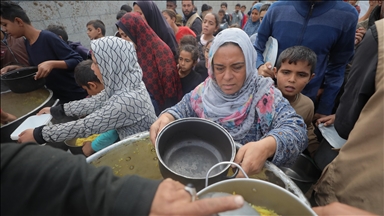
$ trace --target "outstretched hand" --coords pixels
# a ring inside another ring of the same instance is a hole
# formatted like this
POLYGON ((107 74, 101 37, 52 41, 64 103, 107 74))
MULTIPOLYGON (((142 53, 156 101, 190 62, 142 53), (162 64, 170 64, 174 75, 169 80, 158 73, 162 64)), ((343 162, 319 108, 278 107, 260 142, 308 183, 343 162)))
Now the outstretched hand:
POLYGON ((244 198, 238 195, 215 198, 211 198, 203 199, 192 202, 191 200, 191 196, 184 188, 185 186, 179 182, 173 180, 169 178, 163 181, 159 186, 156 192, 150 211, 150 216, 159 215, 210 215, 221 212, 237 209, 243 206, 244 202, 244 198))

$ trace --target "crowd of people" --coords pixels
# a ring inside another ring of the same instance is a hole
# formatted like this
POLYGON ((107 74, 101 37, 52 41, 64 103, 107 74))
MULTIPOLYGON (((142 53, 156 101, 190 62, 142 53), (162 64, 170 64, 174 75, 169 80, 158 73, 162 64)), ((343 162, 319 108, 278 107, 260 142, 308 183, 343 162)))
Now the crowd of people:
MULTIPOLYGON (((249 174, 259 173, 267 159, 279 167, 291 167, 302 152, 314 158, 323 139, 318 129, 318 124, 333 125, 340 136, 347 140, 336 157, 324 170, 312 193, 313 205, 328 206, 313 209, 325 213, 328 208, 347 211, 359 211, 353 207, 377 214, 384 214, 383 204, 384 190, 383 134, 384 20, 383 1, 371 1, 367 14, 358 19, 360 11, 357 1, 297 1, 253 2, 248 13, 246 5, 236 4, 232 13, 228 13, 228 4, 223 1, 217 14, 210 5, 204 4, 199 15, 193 1, 182 0, 182 14, 178 14, 176 1, 167 0, 167 10, 161 11, 154 1, 137 0, 132 7, 123 4, 116 16, 117 32, 112 36, 105 36, 106 27, 102 20, 91 20, 84 26, 91 43, 91 49, 69 40, 65 27, 53 24, 42 30, 34 28, 25 10, 17 4, 9 1, 1 2, 1 21, 2 51, 1 74, 28 65, 38 67, 35 79, 46 78, 46 85, 60 101, 59 105, 42 109, 38 114, 49 113, 56 119, 72 117, 73 121, 25 130, 19 136, 19 143, 36 143, 57 142, 101 133, 93 142, 84 143, 83 152, 87 156, 131 135, 148 130, 153 144, 161 128, 176 119, 195 117, 208 119, 224 127, 238 143, 243 145, 236 154, 235 161, 249 174), (264 53, 270 36, 278 40, 277 63, 265 62, 264 53), (354 207, 335 204, 331 202, 340 202, 354 207)), ((92 181, 97 189, 108 184, 105 191, 96 194, 97 198, 108 197, 101 206, 89 205, 84 214, 99 212, 120 214, 126 211, 135 214, 180 214, 216 212, 240 207, 243 202, 239 197, 211 201, 228 204, 199 209, 199 205, 205 205, 212 200, 174 211, 161 207, 163 201, 158 192, 172 193, 183 185, 166 180, 162 183, 129 177, 118 179, 107 170, 97 171, 84 164, 72 171, 73 165, 64 165, 62 161, 55 159, 35 181, 45 181, 54 175, 48 169, 58 165, 68 167, 59 174, 81 175, 81 179, 65 177, 69 182, 92 181), (126 196, 131 190, 149 203, 126 205, 114 200, 126 196), (127 186, 121 194, 115 190, 127 186), (138 184, 137 189, 126 185, 138 184), (91 172, 88 177, 80 172, 91 172), (103 175, 101 180, 94 179, 103 175)), ((21 190, 21 186, 14 185, 3 173, 20 179, 18 172, 32 165, 17 166, 27 150, 34 151, 31 145, 22 146, 2 145, 2 188, 21 190)), ((73 188, 78 187, 83 191, 75 195, 88 204, 91 188, 71 183, 73 188)), ((29 155, 43 159, 45 154, 53 154, 65 161, 69 156, 47 149, 29 155)), ((2 123, 14 120, 11 110, 1 110, 2 123)), ((174 206, 190 198, 184 194, 178 202, 171 200, 165 203, 174 206)), ((57 190, 44 189, 41 199, 57 190)), ((71 214, 62 208, 53 208, 49 211, 71 214)), ((9 212, 24 212, 16 208, 8 208, 9 212)), ((31 163, 43 166, 42 160, 31 163)), ((35 191, 28 189, 28 193, 34 196, 35 191)), ((67 192, 63 199, 73 196, 67 192)), ((61 185, 65 180, 56 178, 61 185)), ((19 202, 28 203, 28 198, 19 202)))

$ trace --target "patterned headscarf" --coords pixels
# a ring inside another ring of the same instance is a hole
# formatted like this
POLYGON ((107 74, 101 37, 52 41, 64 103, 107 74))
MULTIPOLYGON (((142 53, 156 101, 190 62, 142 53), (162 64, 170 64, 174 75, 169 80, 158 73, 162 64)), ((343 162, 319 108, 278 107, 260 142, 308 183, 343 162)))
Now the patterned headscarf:
POLYGON ((100 39, 91 41, 91 49, 97 61, 101 73, 103 77, 103 82, 108 98, 119 92, 129 92, 146 90, 142 78, 142 71, 138 63, 135 49, 133 47, 132 43, 116 37, 108 36, 100 39))
POLYGON ((263 119, 268 125, 272 124, 272 117, 275 111, 273 110, 274 92, 273 83, 272 79, 259 76, 256 67, 255 61, 257 54, 249 38, 245 32, 240 29, 234 28, 230 28, 222 31, 216 36, 211 46, 209 54, 208 70, 209 76, 206 80, 192 91, 191 100, 192 108, 199 117, 209 119, 220 124, 228 130, 235 140, 242 139, 251 128, 255 121, 259 122, 263 119), (215 53, 223 44, 228 42, 238 44, 244 54, 246 69, 246 77, 243 86, 237 93, 230 95, 225 94, 218 85, 214 77, 212 63, 215 53))
POLYGON ((145 22, 138 13, 127 13, 115 24, 121 29, 133 40, 137 47, 137 53, 138 61, 143 71, 143 80, 149 92, 152 94, 159 105, 161 110, 163 110, 165 105, 166 99, 174 97, 180 100, 182 96, 181 84, 174 57, 170 49, 145 22))

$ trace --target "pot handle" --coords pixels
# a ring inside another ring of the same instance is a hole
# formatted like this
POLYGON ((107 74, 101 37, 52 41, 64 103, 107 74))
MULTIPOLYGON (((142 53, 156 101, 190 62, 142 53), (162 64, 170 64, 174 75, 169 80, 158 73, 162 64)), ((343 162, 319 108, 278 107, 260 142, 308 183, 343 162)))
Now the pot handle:
MULTIPOLYGON (((210 172, 216 167, 220 165, 224 165, 229 164, 234 165, 239 169, 237 170, 241 170, 246 178, 250 178, 248 176, 245 172, 241 166, 233 162, 227 161, 223 161, 225 162, 220 162, 211 167, 208 171, 206 177, 205 187, 209 186, 208 185, 208 180, 210 172)), ((238 172, 239 171, 237 171, 236 175, 233 176, 236 176, 238 172)))

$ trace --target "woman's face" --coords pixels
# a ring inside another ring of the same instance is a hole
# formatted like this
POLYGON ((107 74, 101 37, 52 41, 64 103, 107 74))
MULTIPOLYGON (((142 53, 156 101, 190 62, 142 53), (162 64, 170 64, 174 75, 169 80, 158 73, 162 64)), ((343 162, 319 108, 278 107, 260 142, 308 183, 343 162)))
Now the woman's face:
POLYGON ((252 11, 251 18, 252 22, 257 22, 259 19, 259 13, 257 9, 253 9, 252 11))
POLYGON ((93 53, 92 54, 92 63, 91 68, 94 72, 94 73, 100 81, 103 85, 104 84, 103 80, 102 75, 99 68, 96 60, 93 53))
POLYGON ((235 93, 239 91, 243 85, 246 77, 246 67, 244 55, 241 49, 237 46, 233 44, 229 44, 219 48, 214 55, 213 60, 213 73, 217 83, 220 88, 225 94, 230 95, 235 93))
POLYGON ((215 18, 213 14, 207 14, 204 18, 202 25, 202 33, 206 35, 213 35, 218 28, 215 18))
POLYGON ((134 45, 135 49, 137 49, 137 47, 135 43, 129 38, 121 28, 119 28, 118 31, 121 37, 121 38, 125 40, 133 43, 134 45))
POLYGON ((165 12, 162 13, 162 14, 164 18, 165 18, 169 25, 170 26, 172 26, 174 22, 174 20, 172 20, 170 16, 165 12))
POLYGON ((139 4, 135 4, 133 7, 133 12, 135 12, 139 13, 145 22, 147 23, 146 19, 141 9, 138 5, 139 4))

